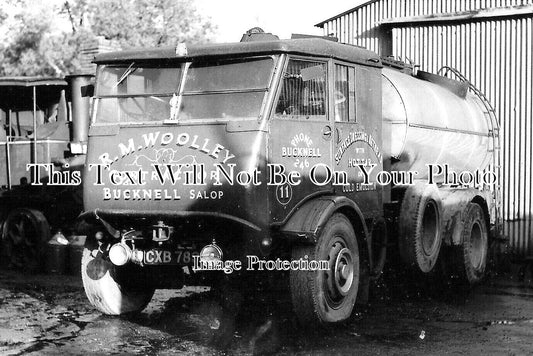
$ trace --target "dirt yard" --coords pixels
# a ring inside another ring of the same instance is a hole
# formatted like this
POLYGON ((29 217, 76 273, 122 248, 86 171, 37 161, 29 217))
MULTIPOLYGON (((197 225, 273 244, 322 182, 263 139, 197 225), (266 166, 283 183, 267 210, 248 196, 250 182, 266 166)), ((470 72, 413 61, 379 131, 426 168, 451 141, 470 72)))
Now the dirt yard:
POLYGON ((7 355, 131 354, 148 355, 203 354, 222 355, 276 354, 416 355, 437 355, 448 354, 471 355, 520 355, 533 353, 533 289, 530 284, 519 282, 510 274, 491 279, 483 286, 474 290, 441 289, 436 291, 413 292, 393 283, 378 285, 373 294, 373 302, 358 311, 348 323, 313 332, 302 331, 294 320, 287 302, 268 295, 253 302, 244 302, 240 312, 228 316, 206 288, 191 288, 157 291, 147 309, 135 317, 123 318, 102 316, 88 304, 79 277, 52 275, 28 275, 0 270, 0 354, 7 355))

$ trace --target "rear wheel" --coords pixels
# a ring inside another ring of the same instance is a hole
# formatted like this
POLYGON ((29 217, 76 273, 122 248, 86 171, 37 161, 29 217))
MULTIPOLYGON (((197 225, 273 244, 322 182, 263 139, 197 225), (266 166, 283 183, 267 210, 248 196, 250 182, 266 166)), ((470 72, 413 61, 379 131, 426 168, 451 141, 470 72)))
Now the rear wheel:
POLYGON ((432 271, 438 258, 442 241, 441 232, 441 221, 440 200, 437 188, 433 186, 425 184, 419 184, 408 188, 404 197, 401 208, 400 218, 399 250, 403 261, 410 266, 419 271, 424 273, 428 273, 432 271))
POLYGON ((12 211, 8 214, 2 228, 1 254, 0 263, 9 268, 13 268, 20 269, 31 272, 37 272, 42 265, 45 245, 50 238, 50 228, 46 218, 40 211, 32 209, 20 208, 12 211))
POLYGON ((483 278, 485 274, 488 248, 488 236, 487 227, 484 214, 480 205, 476 203, 471 203, 466 207, 462 235, 462 245, 455 251, 458 261, 457 265, 460 267, 459 276, 464 282, 471 284, 479 283, 483 278))
POLYGON ((293 260, 327 261, 325 270, 308 271, 302 270, 290 270, 290 289, 293 308, 302 325, 313 325, 338 322, 345 320, 351 315, 357 296, 360 276, 360 264, 359 251, 353 227, 344 214, 336 213, 329 220, 325 226, 315 246, 294 246, 292 256, 293 260))
POLYGON ((91 304, 103 313, 111 315, 119 315, 138 312, 142 311, 148 304, 153 296, 154 288, 147 288, 141 285, 136 287, 126 285, 117 281, 118 280, 116 267, 109 261, 105 259, 100 255, 93 257, 91 249, 85 248, 83 252, 81 267, 81 272, 84 289, 87 296, 91 304))

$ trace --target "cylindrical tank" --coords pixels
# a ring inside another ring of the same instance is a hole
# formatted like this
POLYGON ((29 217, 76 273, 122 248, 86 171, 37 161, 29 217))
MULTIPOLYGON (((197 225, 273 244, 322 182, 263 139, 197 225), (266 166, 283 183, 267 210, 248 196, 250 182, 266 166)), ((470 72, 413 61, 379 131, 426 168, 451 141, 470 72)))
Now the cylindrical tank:
POLYGON ((86 96, 82 96, 82 88, 93 83, 94 79, 94 75, 79 74, 81 75, 72 75, 67 78, 69 81, 71 90, 72 112, 72 128, 73 133, 72 142, 87 142, 88 132, 90 117, 90 97, 86 96))
POLYGON ((420 79, 396 70, 383 68, 383 112, 384 124, 389 126, 391 136, 389 156, 393 158, 391 170, 406 171, 419 171, 418 178, 427 178, 427 164, 448 164, 449 168, 457 172, 483 170, 491 161, 494 144, 490 131, 492 129, 489 117, 485 114, 483 105, 478 97, 468 92, 464 97, 440 85, 420 79))

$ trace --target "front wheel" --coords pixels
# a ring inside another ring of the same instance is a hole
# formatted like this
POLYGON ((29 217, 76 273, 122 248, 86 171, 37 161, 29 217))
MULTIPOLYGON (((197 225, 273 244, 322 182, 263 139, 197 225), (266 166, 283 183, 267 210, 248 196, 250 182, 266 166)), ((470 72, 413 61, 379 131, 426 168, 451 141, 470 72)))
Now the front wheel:
POLYGON ((311 261, 316 261, 326 268, 319 270, 290 270, 290 290, 293 308, 302 325, 313 325, 338 322, 349 319, 357 297, 360 275, 360 264, 359 251, 354 230, 350 222, 344 214, 336 213, 329 220, 325 226, 315 246, 294 246, 292 253, 293 260, 308 260, 311 268, 311 261))
POLYGON ((117 269, 110 261, 104 259, 101 255, 93 256, 92 252, 89 248, 85 248, 82 255, 81 270, 83 284, 85 292, 91 304, 103 313, 111 315, 118 315, 139 312, 145 308, 150 301, 154 293, 154 289, 141 286, 133 287, 118 282, 117 269))

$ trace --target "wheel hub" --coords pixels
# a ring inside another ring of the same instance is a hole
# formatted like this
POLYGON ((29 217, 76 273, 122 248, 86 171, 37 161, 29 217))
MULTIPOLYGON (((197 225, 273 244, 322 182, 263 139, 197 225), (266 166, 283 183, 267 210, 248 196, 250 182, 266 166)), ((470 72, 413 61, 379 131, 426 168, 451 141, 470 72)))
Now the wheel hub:
POLYGON ((347 248, 342 248, 338 253, 335 263, 334 270, 334 277, 335 287, 339 294, 343 296, 347 295, 353 283, 354 266, 353 265, 353 257, 351 251, 347 248))
POLYGON ((12 268, 31 269, 37 269, 39 254, 39 240, 41 237, 38 224, 35 217, 29 213, 21 212, 16 212, 9 216, 5 223, 2 233, 2 245, 8 266, 12 268))
POLYGON ((422 250, 426 256, 431 256, 438 245, 438 237, 439 239, 437 221, 438 223, 438 215, 437 208, 433 202, 429 202, 426 206, 423 214, 422 221, 422 250))
POLYGON ((484 251, 483 250, 483 240, 481 230, 481 228, 477 222, 473 224, 471 233, 469 251, 469 257, 472 264, 475 268, 479 268, 482 264, 484 251))

